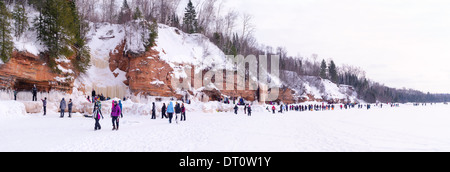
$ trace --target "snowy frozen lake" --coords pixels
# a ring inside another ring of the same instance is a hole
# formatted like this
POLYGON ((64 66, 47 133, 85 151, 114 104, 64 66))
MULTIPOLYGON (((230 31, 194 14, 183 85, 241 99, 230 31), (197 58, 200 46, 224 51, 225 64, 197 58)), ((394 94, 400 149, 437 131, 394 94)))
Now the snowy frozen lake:
POLYGON ((398 108, 385 107, 382 109, 375 107, 371 110, 359 109, 316 112, 290 112, 282 114, 273 114, 266 112, 258 112, 249 117, 241 113, 237 115, 230 113, 217 113, 211 114, 187 112, 187 121, 176 124, 169 124, 167 119, 161 119, 151 120, 149 116, 127 115, 120 121, 120 131, 113 131, 110 116, 105 114, 105 119, 101 121, 102 131, 94 131, 94 120, 77 115, 71 118, 59 118, 59 114, 53 113, 44 117, 40 114, 31 114, 21 117, 14 117, 0 118, 0 151, 124 151, 203 152, 286 152, 321 151, 450 151, 450 106, 441 104, 415 107, 408 105, 402 105, 398 108))

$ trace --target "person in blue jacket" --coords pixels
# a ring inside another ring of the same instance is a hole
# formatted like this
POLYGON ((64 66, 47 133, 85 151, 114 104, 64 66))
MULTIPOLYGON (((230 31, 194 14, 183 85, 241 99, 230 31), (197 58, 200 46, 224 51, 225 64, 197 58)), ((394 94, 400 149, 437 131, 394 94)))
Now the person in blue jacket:
POLYGON ((123 113, 122 102, 123 101, 119 100, 119 104, 118 104, 120 108, 121 112, 121 116, 123 116, 123 113))
POLYGON ((172 121, 173 116, 174 112, 174 107, 173 102, 170 102, 167 108, 167 113, 169 117, 169 123, 173 122, 172 121))

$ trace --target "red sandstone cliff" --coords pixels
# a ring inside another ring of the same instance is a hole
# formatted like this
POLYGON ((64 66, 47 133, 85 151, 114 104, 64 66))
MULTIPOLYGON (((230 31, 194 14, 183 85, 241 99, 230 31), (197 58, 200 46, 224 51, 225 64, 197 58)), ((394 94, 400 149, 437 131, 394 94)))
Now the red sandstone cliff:
MULTIPOLYGON (((73 85, 73 80, 61 80, 61 78, 67 78, 67 75, 54 73, 46 64, 46 63, 37 56, 30 53, 24 52, 20 52, 14 51, 10 60, 6 63, 0 66, 0 88, 5 89, 17 89, 20 91, 32 90, 31 89, 35 84, 40 92, 47 92, 51 90, 57 90, 65 92, 71 93, 73 85)), ((62 64, 60 65, 66 68, 70 68, 69 64, 62 64)))

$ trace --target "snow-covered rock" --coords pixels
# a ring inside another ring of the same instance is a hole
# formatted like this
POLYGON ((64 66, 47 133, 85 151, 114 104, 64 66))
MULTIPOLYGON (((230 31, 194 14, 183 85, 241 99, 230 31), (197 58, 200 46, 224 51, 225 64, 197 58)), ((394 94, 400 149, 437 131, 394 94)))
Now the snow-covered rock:
POLYGON ((21 118, 25 116, 27 114, 25 105, 23 103, 16 101, 10 101, 12 100, 6 101, 0 100, 0 120, 11 119, 21 118))
POLYGON ((25 101, 21 102, 25 105, 26 112, 29 113, 38 113, 42 112, 42 107, 43 109, 42 103, 41 101, 37 102, 38 101, 25 101))

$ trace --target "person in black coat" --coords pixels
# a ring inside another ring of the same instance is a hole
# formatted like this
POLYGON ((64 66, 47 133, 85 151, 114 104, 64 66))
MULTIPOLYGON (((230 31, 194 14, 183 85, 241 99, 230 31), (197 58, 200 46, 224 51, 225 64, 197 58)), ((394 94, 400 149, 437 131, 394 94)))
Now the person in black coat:
POLYGON ((152 109, 152 118, 150 119, 156 119, 156 113, 155 104, 153 101, 152 106, 153 104, 152 109))
POLYGON ((234 109, 235 111, 236 116, 238 113, 238 107, 239 106, 235 105, 234 109))
POLYGON ((71 118, 72 109, 73 105, 72 99, 70 99, 68 104, 68 108, 69 118, 71 118))
POLYGON ((32 96, 32 101, 37 101, 37 89, 35 84, 34 87, 32 88, 32 92, 33 98, 32 96))
POLYGON ((92 93, 92 103, 95 103, 96 92, 93 88, 92 93))
POLYGON ((164 102, 163 105, 161 112, 162 110, 162 118, 160 119, 168 118, 166 115, 166 110, 167 108, 164 102))
POLYGON ((248 111, 248 116, 252 116, 251 115, 252 110, 250 104, 247 109, 248 111))
POLYGON ((175 109, 176 119, 177 124, 178 122, 178 114, 182 113, 181 112, 181 108, 179 103, 176 103, 175 109))

